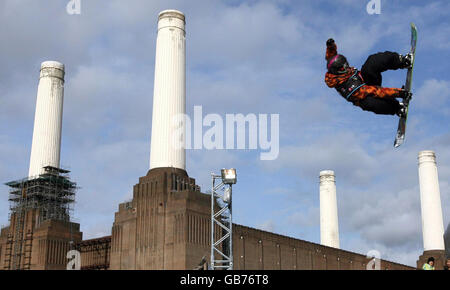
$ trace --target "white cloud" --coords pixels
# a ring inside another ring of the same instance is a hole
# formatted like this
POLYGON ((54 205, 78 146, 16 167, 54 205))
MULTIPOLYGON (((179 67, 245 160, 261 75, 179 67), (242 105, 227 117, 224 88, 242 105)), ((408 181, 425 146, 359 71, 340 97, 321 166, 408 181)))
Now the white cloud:
POLYGON ((271 220, 267 220, 269 221, 266 221, 259 225, 257 228, 265 231, 271 232, 275 232, 275 223, 271 220))
POLYGON ((415 94, 415 102, 417 99, 417 104, 423 109, 431 109, 435 113, 440 113, 449 114, 450 112, 448 106, 450 103, 450 82, 445 80, 429 79, 424 81, 423 85, 419 88, 415 94))

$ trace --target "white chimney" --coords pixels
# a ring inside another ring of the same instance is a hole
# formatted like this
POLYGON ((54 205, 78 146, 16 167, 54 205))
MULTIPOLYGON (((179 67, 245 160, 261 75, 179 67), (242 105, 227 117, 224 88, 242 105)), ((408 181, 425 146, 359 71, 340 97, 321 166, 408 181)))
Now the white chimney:
POLYGON ((325 246, 336 248, 340 249, 339 239, 338 218, 337 201, 336 194, 335 175, 334 171, 327 170, 320 172, 320 230, 321 244, 325 246))
POLYGON ((444 230, 442 210, 436 160, 436 154, 432 151, 423 151, 419 153, 419 174, 420 192, 421 204, 424 251, 437 250, 445 250, 443 235, 444 235, 444 230))
POLYGON ((38 88, 36 106, 33 136, 29 172, 30 177, 39 175, 44 172, 43 167, 47 166, 60 167, 60 153, 63 109, 64 87, 64 83, 65 69, 63 64, 55 61, 46 61, 41 64, 40 77, 38 88))
POLYGON ((151 142, 150 169, 169 167, 177 168, 185 170, 185 161, 186 157, 185 150, 173 142, 173 137, 177 135, 176 133, 181 131, 184 139, 185 128, 185 124, 175 124, 173 119, 179 116, 184 116, 186 103, 186 71, 185 24, 185 17, 183 13, 175 10, 166 10, 159 14, 157 43, 156 50, 153 107, 152 129, 151 142))

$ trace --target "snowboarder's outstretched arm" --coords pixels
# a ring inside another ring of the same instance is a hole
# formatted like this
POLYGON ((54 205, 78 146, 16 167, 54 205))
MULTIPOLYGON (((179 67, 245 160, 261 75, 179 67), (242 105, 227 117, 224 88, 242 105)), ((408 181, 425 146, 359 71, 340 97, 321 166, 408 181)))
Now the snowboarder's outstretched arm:
POLYGON ((328 39, 326 44, 327 46, 326 54, 325 59, 328 60, 337 55, 337 46, 334 40, 335 39, 329 38, 331 39, 328 39))

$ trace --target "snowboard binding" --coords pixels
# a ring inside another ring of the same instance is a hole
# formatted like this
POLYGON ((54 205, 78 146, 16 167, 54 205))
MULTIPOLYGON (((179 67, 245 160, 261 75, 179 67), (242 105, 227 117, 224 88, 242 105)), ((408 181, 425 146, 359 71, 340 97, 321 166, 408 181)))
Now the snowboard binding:
POLYGON ((411 69, 414 62, 414 54, 410 52, 405 55, 399 55, 401 64, 401 68, 404 69, 411 69))

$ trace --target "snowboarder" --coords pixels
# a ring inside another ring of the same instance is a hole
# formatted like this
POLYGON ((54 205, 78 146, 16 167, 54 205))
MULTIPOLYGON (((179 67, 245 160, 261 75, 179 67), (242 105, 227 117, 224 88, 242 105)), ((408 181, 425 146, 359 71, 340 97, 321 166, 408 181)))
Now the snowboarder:
POLYGON ((361 108, 366 111, 370 111, 377 114, 405 116, 406 110, 405 106, 396 99, 411 97, 411 93, 403 89, 397 88, 387 88, 381 87, 382 83, 382 77, 381 73, 388 70, 407 69, 411 67, 413 62, 413 57, 411 53, 404 55, 388 51, 371 55, 368 58, 360 71, 354 67, 350 67, 345 56, 337 53, 337 45, 333 39, 329 39, 326 44, 327 45, 326 56, 328 70, 325 76, 325 81, 329 88, 334 88, 348 101, 361 108))

